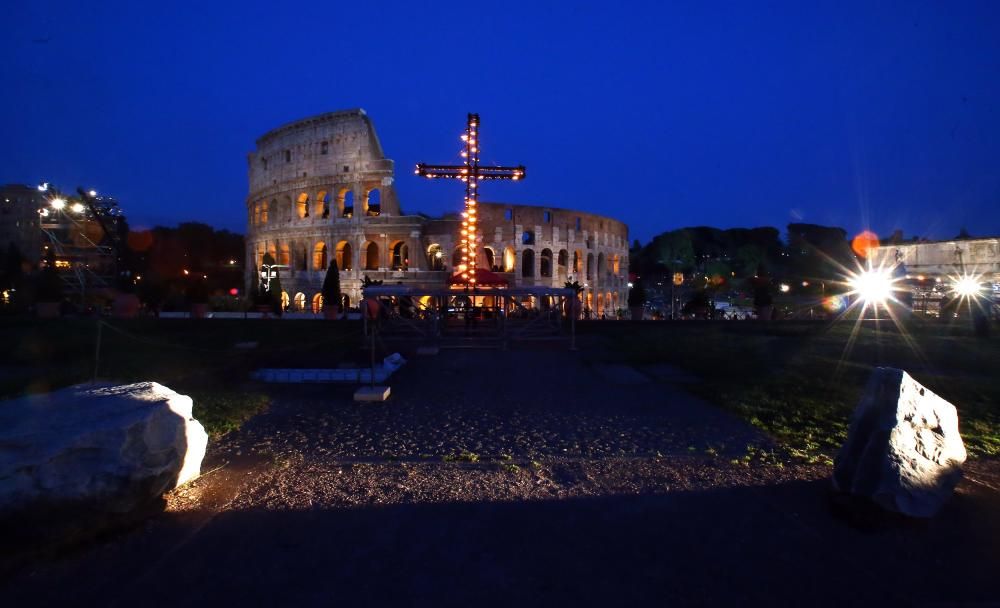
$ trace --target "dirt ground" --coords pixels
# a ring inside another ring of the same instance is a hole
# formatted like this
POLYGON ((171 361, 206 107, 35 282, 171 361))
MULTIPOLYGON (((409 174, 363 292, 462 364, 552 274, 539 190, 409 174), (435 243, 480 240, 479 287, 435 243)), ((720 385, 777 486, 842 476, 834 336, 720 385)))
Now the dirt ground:
POLYGON ((211 446, 201 479, 168 495, 165 510, 137 527, 21 568, 0 589, 2 605, 413 605, 762 605, 834 605, 897 602, 907 605, 1000 604, 1000 466, 992 460, 969 463, 966 478, 944 511, 930 521, 909 521, 842 510, 830 498, 827 466, 774 465, 774 460, 743 457, 774 449, 769 440, 737 419, 690 396, 666 374, 650 374, 626 367, 590 364, 572 352, 537 350, 504 352, 459 350, 411 360, 392 380, 393 398, 386 404, 354 405, 350 388, 333 386, 274 387, 271 410, 211 446))

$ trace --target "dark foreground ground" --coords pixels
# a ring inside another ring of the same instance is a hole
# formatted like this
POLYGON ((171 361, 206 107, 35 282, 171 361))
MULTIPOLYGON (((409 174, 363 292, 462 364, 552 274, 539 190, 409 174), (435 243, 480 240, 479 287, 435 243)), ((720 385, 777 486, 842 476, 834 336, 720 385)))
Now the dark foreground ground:
POLYGON ((393 399, 385 405, 354 405, 348 387, 275 387, 270 411, 212 445, 203 478, 169 496, 166 510, 140 526, 59 556, 24 565, 0 589, 2 605, 433 605, 825 605, 897 603, 901 605, 1000 604, 1000 478, 995 461, 977 460, 944 512, 929 522, 907 522, 864 515, 845 516, 831 506, 826 465, 776 465, 771 441, 741 421, 686 394, 665 371, 592 363, 564 351, 452 351, 412 361, 392 379, 393 399))

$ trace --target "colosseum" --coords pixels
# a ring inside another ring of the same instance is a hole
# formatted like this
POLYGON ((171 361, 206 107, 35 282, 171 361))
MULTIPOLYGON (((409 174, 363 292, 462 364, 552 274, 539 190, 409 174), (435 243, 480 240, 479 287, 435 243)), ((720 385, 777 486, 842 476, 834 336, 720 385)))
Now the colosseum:
MULTIPOLYGON (((446 286, 461 258, 459 211, 462 199, 458 187, 454 193, 456 213, 434 219, 421 214, 403 214, 395 191, 393 161, 386 158, 370 118, 361 108, 323 114, 281 126, 260 137, 248 157, 249 175, 247 258, 259 268, 266 252, 287 269, 281 270, 282 299, 289 310, 318 312, 322 307, 321 287, 329 262, 335 259, 339 268, 345 307, 357 306, 364 277, 413 287, 439 289, 446 286)), ((624 223, 603 216, 561 208, 485 202, 479 204, 480 232, 484 239, 485 265, 513 286, 561 286, 574 279, 584 286, 585 309, 612 317, 627 298, 628 230, 624 223)), ((246 278, 248 286, 253 270, 248 267, 246 278)))

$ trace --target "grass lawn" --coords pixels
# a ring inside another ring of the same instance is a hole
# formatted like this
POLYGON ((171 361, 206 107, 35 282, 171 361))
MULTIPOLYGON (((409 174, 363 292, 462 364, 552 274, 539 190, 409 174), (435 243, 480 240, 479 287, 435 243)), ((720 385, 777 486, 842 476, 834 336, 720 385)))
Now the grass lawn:
POLYGON ((718 405, 736 413, 779 440, 793 457, 812 462, 830 462, 846 437, 851 414, 875 365, 903 368, 924 385, 958 407, 960 430, 971 457, 1000 455, 1000 336, 984 339, 974 337, 969 328, 910 319, 902 332, 890 322, 863 322, 852 344, 853 321, 825 324, 806 322, 663 322, 583 324, 582 333, 600 334, 610 347, 597 357, 640 365, 661 362, 672 364, 697 374, 703 381, 692 390, 718 405))
MULTIPOLYGON (((194 414, 215 437, 236 428, 267 405, 267 397, 251 387, 248 374, 261 367, 333 367, 358 356, 361 330, 360 323, 348 321, 204 320, 102 320, 100 358, 97 368, 98 379, 124 382, 153 380, 194 398, 194 414), (257 342, 254 348, 240 348, 238 343, 257 342)), ((0 327, 5 347, 0 354, 0 399, 46 391, 93 379, 99 322, 89 319, 40 320, 28 318, 1 318, 0 327)))

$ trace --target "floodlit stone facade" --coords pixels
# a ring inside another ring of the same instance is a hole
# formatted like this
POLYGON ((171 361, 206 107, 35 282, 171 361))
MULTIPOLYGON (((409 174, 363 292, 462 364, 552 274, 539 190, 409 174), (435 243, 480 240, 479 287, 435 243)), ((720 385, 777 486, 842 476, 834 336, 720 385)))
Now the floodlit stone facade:
POLYGON ((873 263, 877 265, 892 266, 898 262, 905 264, 906 273, 912 276, 921 275, 929 277, 941 277, 967 275, 983 276, 983 281, 1000 282, 1000 238, 974 238, 967 239, 927 242, 911 242, 884 245, 877 248, 873 256, 873 263))
MULTIPOLYGON (((322 305, 320 290, 330 260, 336 259, 341 276, 341 288, 348 306, 357 306, 364 277, 413 286, 439 288, 446 285, 458 265, 460 220, 458 215, 432 219, 421 215, 402 215, 394 187, 394 162, 385 157, 372 122, 362 109, 323 114, 282 126, 262 136, 248 157, 250 192, 245 204, 248 219, 247 260, 258 268, 267 252, 282 266, 281 281, 291 309, 318 311, 322 305)), ((559 208, 483 202, 479 206, 479 223, 486 266, 508 279, 510 286, 563 286, 568 279, 585 285, 584 302, 595 314, 612 316, 615 309, 626 307, 628 265, 628 226, 609 217, 559 208)), ((253 270, 247 269, 247 286, 253 270)), ((461 199, 456 195, 456 211, 461 199)))

